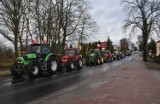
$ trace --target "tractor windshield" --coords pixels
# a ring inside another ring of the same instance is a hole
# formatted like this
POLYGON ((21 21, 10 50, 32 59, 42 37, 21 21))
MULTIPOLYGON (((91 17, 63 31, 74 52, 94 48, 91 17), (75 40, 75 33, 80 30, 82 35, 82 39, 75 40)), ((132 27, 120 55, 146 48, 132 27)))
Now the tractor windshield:
POLYGON ((41 51, 41 46, 40 45, 36 45, 34 46, 30 46, 29 51, 29 53, 40 53, 41 51))
POLYGON ((94 52, 96 53, 100 53, 100 50, 99 49, 95 49, 94 52))
POLYGON ((74 57, 75 55, 75 50, 66 50, 65 53, 65 55, 70 55, 74 57))

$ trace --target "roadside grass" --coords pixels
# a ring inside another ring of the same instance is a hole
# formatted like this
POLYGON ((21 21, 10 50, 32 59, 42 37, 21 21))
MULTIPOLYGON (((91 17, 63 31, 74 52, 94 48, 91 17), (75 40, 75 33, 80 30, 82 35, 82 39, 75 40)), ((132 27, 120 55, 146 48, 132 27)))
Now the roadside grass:
POLYGON ((0 71, 0 78, 5 77, 7 77, 11 76, 10 70, 5 70, 7 71, 0 71))
POLYGON ((147 68, 152 69, 160 70, 160 63, 157 63, 152 59, 148 57, 148 62, 145 62, 145 63, 147 67, 147 68))
POLYGON ((11 65, 13 64, 13 60, 4 60, 2 61, 4 62, 0 61, 0 77, 7 77, 11 75, 10 70, 11 65))

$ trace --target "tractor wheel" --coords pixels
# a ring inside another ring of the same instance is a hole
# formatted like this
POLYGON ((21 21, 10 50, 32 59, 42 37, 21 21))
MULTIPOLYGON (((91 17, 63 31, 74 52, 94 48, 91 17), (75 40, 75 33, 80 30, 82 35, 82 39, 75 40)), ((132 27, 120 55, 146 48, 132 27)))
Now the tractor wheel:
POLYGON ((31 78, 35 78, 39 76, 40 74, 40 65, 39 67, 38 63, 34 62, 35 63, 31 63, 26 66, 26 70, 29 77, 31 78))
POLYGON ((109 62, 112 62, 112 60, 113 59, 109 58, 109 62))
POLYGON ((78 59, 77 62, 77 68, 78 70, 82 69, 83 65, 83 63, 82 59, 78 59))
POLYGON ((22 76, 22 72, 18 72, 17 69, 18 71, 17 64, 13 64, 11 67, 10 71, 13 76, 17 77, 21 77, 22 76))
POLYGON ((53 75, 57 73, 58 67, 58 63, 56 58, 52 57, 47 61, 47 72, 51 75, 53 75))
POLYGON ((102 56, 100 59, 100 64, 103 64, 104 62, 104 60, 102 56))
POLYGON ((113 62, 114 58, 113 60, 113 56, 111 59, 111 62, 113 62))
POLYGON ((67 64, 66 69, 67 67, 67 71, 73 71, 74 67, 74 63, 70 60, 67 64))
POLYGON ((96 65, 100 65, 100 59, 98 57, 96 60, 96 65))

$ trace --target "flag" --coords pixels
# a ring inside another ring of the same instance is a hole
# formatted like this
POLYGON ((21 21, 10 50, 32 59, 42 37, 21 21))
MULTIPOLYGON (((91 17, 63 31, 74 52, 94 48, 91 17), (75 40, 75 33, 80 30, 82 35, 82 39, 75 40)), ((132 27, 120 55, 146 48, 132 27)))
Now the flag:
POLYGON ((32 39, 31 42, 32 44, 36 44, 37 43, 36 40, 32 39))

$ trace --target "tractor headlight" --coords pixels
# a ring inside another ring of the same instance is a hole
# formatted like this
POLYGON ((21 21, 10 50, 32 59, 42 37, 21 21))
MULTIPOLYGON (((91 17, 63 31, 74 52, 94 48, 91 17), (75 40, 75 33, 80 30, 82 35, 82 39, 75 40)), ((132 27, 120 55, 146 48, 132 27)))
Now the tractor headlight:
POLYGON ((23 62, 20 60, 17 61, 19 65, 20 64, 23 62))

